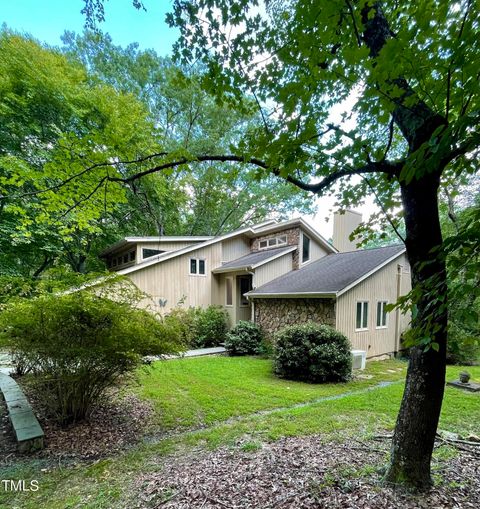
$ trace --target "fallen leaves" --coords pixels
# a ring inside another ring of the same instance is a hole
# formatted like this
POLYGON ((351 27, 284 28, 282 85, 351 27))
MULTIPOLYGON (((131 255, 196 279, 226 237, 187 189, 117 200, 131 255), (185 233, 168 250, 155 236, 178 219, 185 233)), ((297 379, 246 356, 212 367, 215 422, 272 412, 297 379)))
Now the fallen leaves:
POLYGON ((240 444, 234 449, 223 448, 213 452, 198 452, 181 457, 168 457, 155 473, 141 476, 136 482, 137 507, 147 508, 206 509, 285 509, 289 508, 302 509, 346 509, 386 509, 399 508, 426 509, 477 508, 480 497, 480 462, 463 450, 460 455, 443 462, 434 461, 434 471, 441 469, 442 479, 429 493, 418 495, 380 485, 381 477, 379 469, 387 459, 387 443, 384 450, 375 447, 369 448, 367 442, 361 447, 352 443, 324 443, 319 436, 288 438, 269 444, 254 452, 243 452, 240 444))

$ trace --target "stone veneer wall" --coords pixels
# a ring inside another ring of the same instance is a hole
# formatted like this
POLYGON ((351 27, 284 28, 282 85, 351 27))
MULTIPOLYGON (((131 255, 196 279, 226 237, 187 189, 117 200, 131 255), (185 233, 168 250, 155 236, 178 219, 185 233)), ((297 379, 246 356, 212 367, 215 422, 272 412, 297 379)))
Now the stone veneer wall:
POLYGON ((254 310, 255 322, 261 327, 268 338, 271 338, 273 334, 282 328, 288 325, 301 324, 310 321, 326 324, 335 327, 335 302, 333 299, 313 298, 268 298, 266 299, 254 299, 254 310))
POLYGON ((296 251, 293 252, 293 270, 299 269, 299 258, 300 232, 300 228, 296 227, 279 231, 252 239, 251 244, 251 251, 259 251, 259 242, 262 240, 266 240, 275 237, 283 235, 287 235, 287 244, 290 246, 295 245, 298 247, 296 251))

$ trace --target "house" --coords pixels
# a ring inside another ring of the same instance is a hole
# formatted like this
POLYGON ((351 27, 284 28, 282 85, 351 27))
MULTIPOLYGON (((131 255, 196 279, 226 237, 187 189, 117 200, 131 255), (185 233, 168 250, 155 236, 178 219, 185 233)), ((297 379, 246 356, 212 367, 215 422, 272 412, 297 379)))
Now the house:
POLYGON ((286 325, 312 320, 333 325, 349 338, 354 348, 367 351, 367 358, 399 351, 400 334, 408 327, 409 318, 398 311, 387 312, 385 306, 410 290, 410 272, 403 245, 364 250, 358 250, 348 237, 361 221, 361 215, 352 211, 334 215, 334 227, 333 246, 301 218, 280 222, 272 220, 244 228, 217 237, 200 236, 127 237, 100 253, 110 270, 126 276, 149 297, 144 304, 165 315, 176 306, 198 306, 219 305, 226 308, 232 326, 240 320, 253 320, 263 328, 268 336, 286 325))

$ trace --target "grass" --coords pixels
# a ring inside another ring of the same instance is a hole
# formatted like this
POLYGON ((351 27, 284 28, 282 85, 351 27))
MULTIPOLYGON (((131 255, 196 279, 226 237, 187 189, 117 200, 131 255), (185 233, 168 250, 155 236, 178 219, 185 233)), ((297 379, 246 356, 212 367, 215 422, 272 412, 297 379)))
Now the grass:
POLYGON ((382 381, 391 381, 400 380, 405 376, 406 363, 398 361, 380 362, 370 362, 362 375, 370 378, 363 378, 343 384, 330 384, 318 385, 279 379, 273 373, 271 360, 252 357, 201 357, 167 362, 157 362, 150 368, 140 373, 139 385, 135 389, 139 396, 152 402, 155 410, 155 425, 164 430, 179 428, 198 427, 208 425, 231 418, 266 410, 285 407, 372 386, 382 381))
MULTIPOLYGON (((136 489, 131 485, 140 474, 158 470, 165 455, 174 454, 224 446, 234 447, 246 452, 253 452, 265 442, 288 436, 322 434, 326 440, 346 441, 350 437, 367 439, 372 433, 393 429, 403 390, 403 383, 374 388, 381 380, 400 381, 405 375, 405 364, 395 361, 370 363, 365 374, 373 377, 338 385, 312 385, 276 379, 272 376, 270 361, 253 358, 223 358, 219 357, 182 360, 155 365, 150 375, 141 374, 141 384, 133 389, 142 396, 152 401, 156 413, 151 428, 175 430, 176 436, 144 443, 120 455, 91 464, 81 464, 62 468, 49 466, 48 471, 41 471, 46 465, 40 462, 25 462, 0 472, 1 479, 39 479, 41 489, 35 493, 0 494, 0 508, 9 507, 62 509, 79 507, 93 509, 132 506, 136 489), (339 399, 315 401, 321 397, 350 393, 339 399), (285 408, 299 403, 307 403, 304 407, 285 408), (210 427, 200 430, 192 429, 206 424, 210 427), (258 414, 260 410, 269 410, 268 414, 258 414)), ((479 395, 447 387, 440 424, 441 429, 462 433, 480 433, 480 412, 479 395)), ((449 367, 447 379, 455 379, 462 367, 449 367)), ((480 367, 468 368, 474 379, 480 380, 480 367)), ((443 455, 452 453, 441 447, 438 454, 443 455)))

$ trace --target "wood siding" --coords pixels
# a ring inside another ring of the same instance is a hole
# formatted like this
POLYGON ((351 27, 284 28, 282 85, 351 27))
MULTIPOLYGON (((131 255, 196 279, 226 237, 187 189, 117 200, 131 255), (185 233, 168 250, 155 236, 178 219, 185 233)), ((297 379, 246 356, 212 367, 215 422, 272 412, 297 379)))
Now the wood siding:
MULTIPOLYGON (((219 281, 211 272, 212 268, 221 264, 221 243, 217 243, 150 266, 127 275, 139 289, 151 296, 153 309, 163 314, 167 313, 181 302, 183 307, 195 306, 206 307, 219 299, 219 281), (190 258, 206 259, 206 275, 190 275, 190 258), (159 306, 159 299, 166 300, 165 306, 159 306)), ((149 302, 145 301, 146 307, 149 302)))
POLYGON ((305 266, 314 261, 324 257, 329 253, 321 245, 302 230, 301 241, 299 250, 299 254, 300 268, 305 266), (303 235, 306 235, 310 240, 310 257, 308 261, 302 264, 303 235))
POLYGON ((293 270, 293 262, 292 253, 288 253, 262 266, 261 266, 256 269, 253 279, 253 287, 257 288, 293 270))
POLYGON ((250 253, 250 242, 248 238, 242 237, 226 240, 222 242, 222 262, 224 263, 229 262, 241 257, 250 253))
POLYGON ((336 328, 347 336, 350 340, 354 349, 366 350, 367 358, 395 352, 398 347, 396 329, 401 334, 409 325, 409 316, 403 316, 395 310, 387 314, 387 328, 376 328, 377 301, 386 301, 394 304, 397 299, 397 281, 400 273, 400 283, 399 287, 400 295, 408 293, 410 289, 410 273, 405 273, 403 269, 406 260, 404 254, 338 298, 336 310, 336 328), (368 329, 364 331, 356 331, 356 306, 358 301, 368 301, 368 329))

